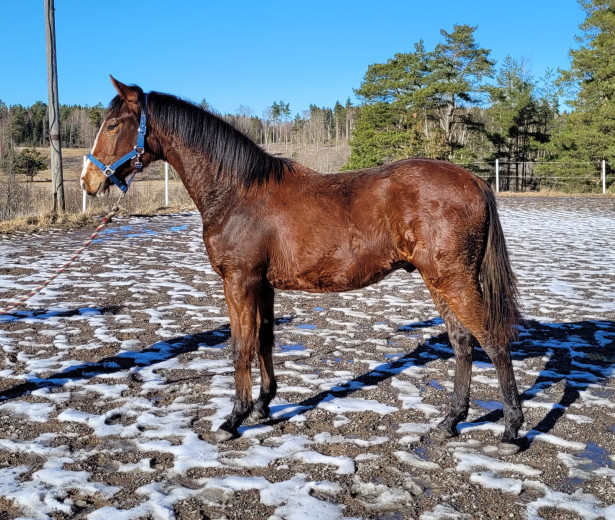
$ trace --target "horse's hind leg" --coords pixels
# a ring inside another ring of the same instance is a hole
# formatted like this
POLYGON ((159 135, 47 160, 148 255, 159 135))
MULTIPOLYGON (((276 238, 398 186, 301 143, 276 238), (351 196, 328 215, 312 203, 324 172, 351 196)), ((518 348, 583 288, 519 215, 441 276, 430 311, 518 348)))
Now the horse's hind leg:
POLYGON ((492 342, 491 336, 483 321, 482 302, 482 296, 477 282, 473 283, 469 280, 464 284, 460 284, 458 279, 458 284, 452 285, 458 290, 437 291, 446 302, 448 306, 462 324, 471 331, 493 363, 497 373, 503 406, 505 423, 505 430, 501 438, 501 442, 512 447, 502 447, 502 451, 515 452, 513 444, 517 438, 519 430, 523 422, 523 413, 521 407, 510 355, 508 343, 499 345, 492 342))
POLYGON ((260 319, 259 336, 259 348, 258 353, 261 378, 261 383, 260 394, 254 405, 250 418, 255 421, 259 421, 268 417, 270 411, 269 404, 276 394, 277 386, 274 373, 272 355, 272 350, 274 342, 274 290, 268 283, 261 288, 258 301, 258 310, 260 319))
POLYGON ((457 425, 467 417, 469 408, 469 401, 472 365, 472 352, 476 341, 469 329, 465 327, 448 305, 437 293, 432 293, 434 300, 446 326, 450 342, 454 350, 455 356, 455 370, 453 394, 449 411, 445 419, 438 424, 438 430, 434 432, 436 436, 443 438, 453 437, 457 434, 456 429, 457 425))
MULTIPOLYGON (((512 362, 508 346, 494 346, 487 342, 481 345, 492 361, 495 367, 497 372, 502 399, 505 422, 505 430, 500 441, 505 444, 514 444, 518 436, 518 432, 522 424, 524 419, 519 397, 515 378, 512 366, 512 362)), ((510 451, 518 451, 511 448, 510 451)))

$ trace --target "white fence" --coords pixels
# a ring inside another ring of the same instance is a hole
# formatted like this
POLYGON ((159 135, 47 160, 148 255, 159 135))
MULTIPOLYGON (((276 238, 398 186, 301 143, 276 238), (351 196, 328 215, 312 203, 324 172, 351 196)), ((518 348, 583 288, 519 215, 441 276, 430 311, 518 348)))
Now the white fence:
POLYGON ((609 186, 615 185, 615 175, 607 172, 607 162, 603 160, 599 162, 514 162, 497 160, 493 162, 458 163, 462 166, 472 171, 482 178, 490 183, 496 192, 505 191, 538 191, 546 189, 556 191, 569 192, 606 193, 609 186))

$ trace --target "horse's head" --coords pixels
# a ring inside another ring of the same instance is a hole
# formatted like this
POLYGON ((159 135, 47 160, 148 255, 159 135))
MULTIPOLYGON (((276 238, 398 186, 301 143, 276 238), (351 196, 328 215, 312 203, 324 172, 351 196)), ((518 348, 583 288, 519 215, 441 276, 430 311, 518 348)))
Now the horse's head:
POLYGON ((83 168, 81 176, 81 186, 90 195, 97 195, 107 191, 112 181, 125 192, 125 185, 124 181, 128 175, 136 171, 141 171, 142 167, 153 160, 153 156, 148 151, 145 141, 146 124, 145 120, 146 114, 145 95, 139 87, 125 85, 111 76, 111 80, 118 94, 111 103, 110 107, 98 133, 92 150, 83 168))

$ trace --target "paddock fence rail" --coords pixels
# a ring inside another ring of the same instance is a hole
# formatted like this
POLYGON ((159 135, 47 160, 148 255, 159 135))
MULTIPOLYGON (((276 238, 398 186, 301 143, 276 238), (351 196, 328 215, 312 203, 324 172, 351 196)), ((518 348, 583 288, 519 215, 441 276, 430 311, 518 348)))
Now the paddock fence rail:
POLYGON ((568 193, 597 194, 615 193, 615 173, 605 160, 593 162, 538 162, 530 161, 520 162, 502 161, 497 159, 493 162, 481 162, 457 163, 488 182, 496 192, 538 192, 543 191, 568 193))

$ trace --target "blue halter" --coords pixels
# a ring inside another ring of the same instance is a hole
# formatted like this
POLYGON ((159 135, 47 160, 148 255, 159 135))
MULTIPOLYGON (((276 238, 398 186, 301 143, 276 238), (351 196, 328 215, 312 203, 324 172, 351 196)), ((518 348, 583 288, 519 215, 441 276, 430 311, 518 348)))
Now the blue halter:
POLYGON ((122 192, 126 192, 130 183, 126 184, 123 180, 118 178, 114 172, 122 165, 136 156, 135 167, 138 173, 143 171, 142 157, 144 154, 144 146, 146 130, 146 120, 147 94, 144 94, 144 102, 141 111, 140 122, 138 132, 137 144, 131 151, 110 165, 105 165, 90 153, 87 157, 90 161, 100 169, 104 175, 112 181, 122 192))

